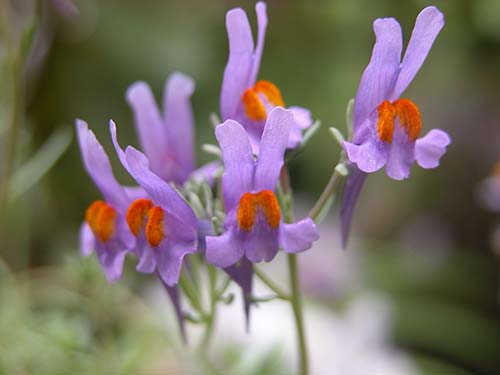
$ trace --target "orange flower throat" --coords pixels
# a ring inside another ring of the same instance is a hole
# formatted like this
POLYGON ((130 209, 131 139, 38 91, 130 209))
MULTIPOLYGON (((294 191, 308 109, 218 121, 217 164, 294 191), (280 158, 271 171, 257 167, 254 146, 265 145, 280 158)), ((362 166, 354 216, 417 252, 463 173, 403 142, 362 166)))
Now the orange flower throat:
POLYGON ((129 207, 127 211, 126 218, 127 223, 132 233, 137 237, 144 228, 147 242, 153 247, 157 247, 165 237, 163 224, 164 214, 164 210, 158 206, 154 206, 153 202, 148 199, 141 198, 134 201, 129 207))
POLYGON ((270 190, 264 190, 257 193, 250 193, 248 192, 243 194, 240 200, 237 212, 237 218, 239 227, 247 232, 251 231, 255 223, 256 216, 259 210, 263 214, 268 224, 272 229, 276 229, 279 225, 281 217, 280 207, 277 199, 274 193, 270 190))
POLYGON ((280 91, 271 81, 260 80, 252 87, 247 89, 244 93, 241 99, 244 105, 246 115, 251 119, 257 121, 261 121, 267 119, 267 111, 261 96, 264 96, 267 101, 272 105, 284 107, 285 105, 280 91))
POLYGON ((142 199, 142 198, 134 201, 129 207, 126 214, 126 220, 129 227, 132 233, 137 237, 146 224, 148 214, 153 205, 152 201, 148 199, 142 199))
POLYGON ((115 209, 111 206, 105 202, 101 200, 97 200, 92 203, 87 209, 85 215, 85 220, 88 224, 96 237, 102 242, 105 242, 109 240, 115 231, 115 224, 117 213, 115 209))
POLYGON ((148 220, 146 226, 146 236, 147 240, 152 247, 157 247, 165 237, 163 222, 164 220, 164 211, 160 206, 155 206, 150 209, 148 216, 148 220))
POLYGON ((395 127, 396 116, 400 126, 403 127, 411 141, 415 141, 418 137, 422 128, 421 116, 418 107, 413 102, 408 99, 399 99, 391 103, 391 102, 387 100, 383 101, 377 108, 378 112, 377 131, 380 140, 388 143, 392 143, 395 127))

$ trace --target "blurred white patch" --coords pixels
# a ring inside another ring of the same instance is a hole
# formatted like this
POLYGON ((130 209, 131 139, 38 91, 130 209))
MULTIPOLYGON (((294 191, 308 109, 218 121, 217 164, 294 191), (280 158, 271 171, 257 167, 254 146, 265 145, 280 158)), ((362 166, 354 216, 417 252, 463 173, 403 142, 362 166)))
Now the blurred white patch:
MULTIPOLYGON (((398 375, 407 375, 418 374, 417 370, 406 355, 389 344, 389 330, 391 321, 390 306, 386 298, 373 294, 366 294, 353 299, 344 313, 337 313, 309 302, 305 300, 305 320, 306 332, 310 353, 311 374, 346 375, 365 375, 369 374, 398 375)), ((290 368, 294 370, 298 365, 298 358, 293 318, 290 306, 284 302, 277 301, 263 304, 252 310, 250 335, 245 335, 242 307, 238 299, 238 303, 219 309, 215 350, 219 350, 231 343, 240 346, 249 362, 253 362, 275 348, 281 348, 290 368)), ((263 286, 257 283, 257 293, 263 286)))

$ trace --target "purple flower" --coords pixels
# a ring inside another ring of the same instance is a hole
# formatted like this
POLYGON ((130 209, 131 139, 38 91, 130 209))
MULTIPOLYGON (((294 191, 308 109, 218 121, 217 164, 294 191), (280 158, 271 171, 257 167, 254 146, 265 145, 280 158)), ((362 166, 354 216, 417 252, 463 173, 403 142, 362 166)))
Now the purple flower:
POLYGON ((110 130, 113 142, 121 162, 126 169, 147 194, 148 198, 140 198, 131 203, 126 212, 126 221, 131 231, 137 240, 136 252, 139 258, 137 270, 146 273, 151 273, 157 270, 165 284, 172 286, 178 282, 184 256, 197 251, 198 239, 198 223, 192 210, 177 191, 151 170, 147 157, 139 151, 129 146, 124 153, 117 141, 116 126, 113 121, 110 121, 110 130))
MULTIPOLYGON (((259 154, 259 144, 266 120, 272 109, 277 106, 286 107, 280 91, 272 82, 261 80, 256 82, 264 45, 264 41, 267 24, 266 4, 262 2, 258 2, 255 7, 257 16, 258 30, 257 44, 255 48, 251 28, 246 13, 240 8, 230 10, 226 16, 226 24, 229 40, 229 58, 224 73, 220 97, 220 109, 223 122, 230 119, 236 121, 243 125, 249 136, 254 153, 259 154)), ((302 130, 308 128, 312 122, 310 112, 306 109, 299 107, 289 107, 294 116, 291 127, 287 147, 294 148, 298 146, 302 139, 302 130)))
POLYGON ((370 62, 363 74, 355 97, 353 119, 353 137, 351 142, 344 142, 344 148, 352 165, 345 192, 341 214, 343 239, 345 243, 353 211, 365 178, 364 174, 374 172, 385 166, 387 175, 392 179, 401 180, 409 177, 411 165, 415 162, 423 168, 434 168, 438 166, 441 157, 445 152, 450 139, 447 133, 435 128, 419 139, 422 127, 420 112, 418 108, 412 101, 400 97, 422 65, 434 41, 444 24, 444 16, 437 8, 432 6, 426 8, 419 14, 403 59, 401 61, 402 43, 402 34, 400 26, 394 18, 377 19, 374 23, 376 41, 370 62))
POLYGON ((445 23, 442 13, 435 7, 427 7, 418 15, 412 35, 403 60, 401 60, 402 42, 402 34, 399 24, 393 18, 379 19, 374 22, 374 29, 377 40, 373 50, 371 61, 363 74, 355 99, 353 123, 354 134, 352 142, 345 142, 345 148, 350 161, 356 164, 363 172, 372 173, 385 166, 387 175, 393 179, 400 180, 409 177, 410 168, 415 160, 423 168, 436 168, 450 141, 449 136, 443 131, 434 129, 418 140, 422 127, 419 109, 414 103, 407 99, 400 99, 400 96, 413 79, 423 63, 437 35, 445 23))
POLYGON ((227 214, 224 226, 226 231, 220 236, 210 236, 206 238, 206 254, 208 262, 222 268, 227 268, 245 257, 252 262, 271 261, 277 253, 279 247, 290 253, 301 252, 311 247, 313 241, 318 240, 318 234, 314 223, 309 217, 296 223, 288 224, 282 221, 280 205, 274 192, 284 160, 284 154, 287 147, 289 134, 294 121, 292 111, 277 107, 270 112, 262 135, 259 158, 255 160, 248 134, 238 122, 229 119, 216 128, 216 136, 221 147, 225 171, 222 180, 225 208, 227 214))
POLYGON ((163 115, 159 110, 150 87, 144 82, 136 82, 127 89, 126 98, 134 113, 136 127, 141 147, 150 162, 151 170, 165 181, 181 184, 185 182, 193 171, 195 167, 193 138, 194 132, 194 123, 190 98, 194 90, 194 83, 192 79, 180 73, 173 73, 166 82, 164 94, 163 115))
POLYGON ((128 207, 132 200, 132 194, 117 182, 113 174, 109 160, 104 150, 92 131, 88 129, 88 124, 81 120, 76 120, 76 129, 84 166, 103 196, 105 200, 98 200, 92 203, 86 211, 85 220, 80 229, 80 244, 81 252, 87 257, 94 249, 109 281, 116 281, 121 277, 125 255, 134 248, 136 242, 128 227, 125 218, 128 207))

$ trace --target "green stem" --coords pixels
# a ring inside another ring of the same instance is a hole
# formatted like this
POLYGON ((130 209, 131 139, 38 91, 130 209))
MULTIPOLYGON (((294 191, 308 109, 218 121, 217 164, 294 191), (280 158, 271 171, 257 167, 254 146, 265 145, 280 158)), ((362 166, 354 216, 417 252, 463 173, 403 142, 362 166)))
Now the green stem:
POLYGON ((210 343, 214 328, 215 317, 216 313, 216 305, 218 297, 216 288, 217 280, 217 276, 216 269, 212 266, 208 266, 209 281, 210 295, 210 308, 209 312, 206 317, 205 322, 206 322, 205 331, 199 345, 199 350, 206 352, 210 343))
POLYGON ((220 299, 225 292, 229 286, 231 282, 231 278, 230 277, 226 277, 221 287, 217 289, 216 294, 218 300, 220 299))
POLYGON ((257 277, 270 289, 278 296, 282 299, 286 300, 290 300, 290 296, 285 292, 278 286, 259 269, 255 266, 254 268, 254 272, 257 277))
POLYGON ((308 355, 303 319, 302 304, 302 300, 299 287, 298 271, 297 262, 297 256, 294 254, 288 254, 288 261, 291 289, 291 298, 290 300, 295 318, 295 322, 298 339, 298 346, 300 362, 300 374, 305 375, 309 374, 308 355))
POLYGON ((183 291, 190 303, 193 308, 204 318, 208 315, 203 310, 197 290, 192 281, 183 269, 180 276, 179 283, 180 287, 183 291))
MULTIPOLYGON (((292 306, 297 334, 299 356, 300 360, 300 375, 308 375, 309 371, 308 356, 308 352, 305 334, 302 306, 302 299, 299 286, 298 263, 296 254, 288 254, 288 261, 291 295, 289 300, 292 306)), ((290 184, 289 172, 286 164, 282 169, 280 177, 280 181, 284 195, 289 197, 288 203, 284 208, 284 216, 285 222, 289 223, 293 222, 293 207, 292 190, 290 184)))
POLYGON ((22 58, 20 48, 12 31, 12 25, 9 18, 10 14, 7 3, 2 2, 2 23, 5 34, 5 42, 7 49, 6 61, 10 76, 10 97, 11 103, 9 124, 6 130, 5 141, 3 142, 5 151, 4 155, 2 176, 0 181, 0 209, 2 213, 5 212, 7 202, 10 183, 10 179, 14 165, 13 166, 16 151, 18 132, 22 116, 23 105, 22 58))
POLYGON ((273 295, 271 296, 255 297, 251 297, 251 302, 257 303, 261 303, 268 302, 276 300, 283 300, 283 298, 281 296, 277 295, 273 295))
POLYGON ((331 197, 335 192, 341 180, 342 176, 337 170, 335 170, 317 201, 309 213, 309 217, 316 221, 319 217, 324 207, 328 202, 331 197))

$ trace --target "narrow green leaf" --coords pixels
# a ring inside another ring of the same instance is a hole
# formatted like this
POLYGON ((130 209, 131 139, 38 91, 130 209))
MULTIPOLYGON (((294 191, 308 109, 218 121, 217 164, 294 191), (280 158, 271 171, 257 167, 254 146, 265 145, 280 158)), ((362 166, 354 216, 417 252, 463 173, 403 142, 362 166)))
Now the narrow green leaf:
POLYGON ((16 170, 11 180, 9 188, 9 199, 12 201, 18 198, 25 193, 39 181, 54 165, 67 149, 71 142, 72 138, 72 133, 70 129, 65 127, 55 132, 36 152, 26 163, 16 170))

